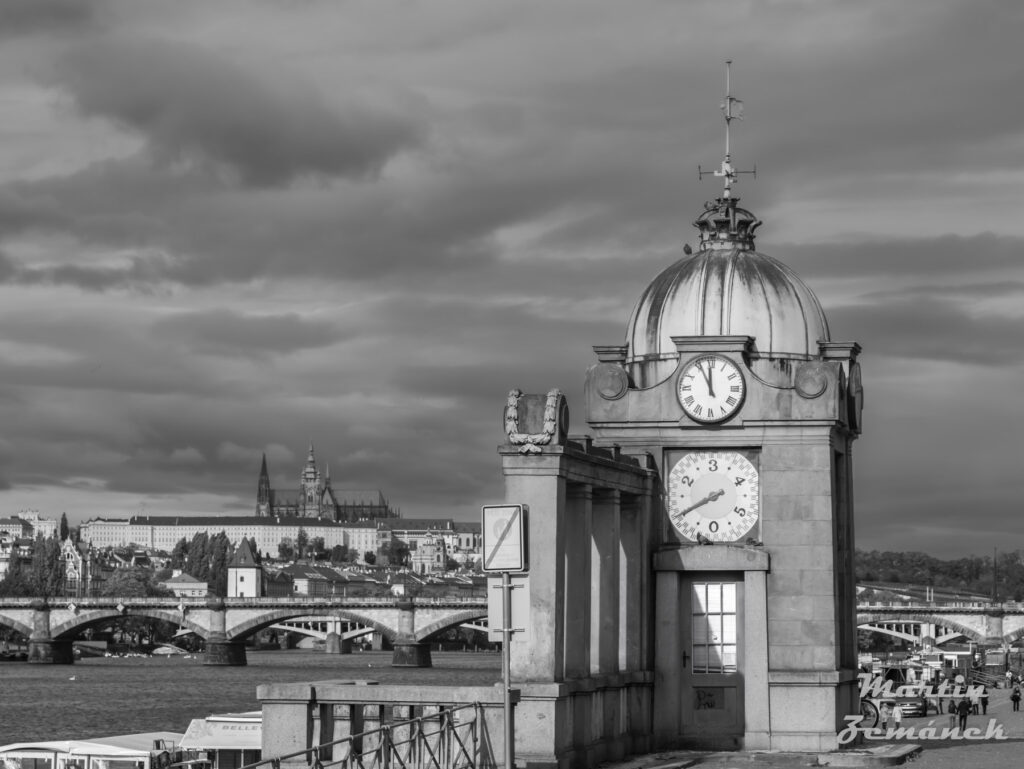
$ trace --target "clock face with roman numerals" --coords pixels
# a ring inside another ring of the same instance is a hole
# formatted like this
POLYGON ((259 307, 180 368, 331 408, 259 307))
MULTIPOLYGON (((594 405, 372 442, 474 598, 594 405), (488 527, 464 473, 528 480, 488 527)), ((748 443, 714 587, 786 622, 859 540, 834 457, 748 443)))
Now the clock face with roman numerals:
POLYGON ((735 414, 742 404, 745 396, 745 382, 739 367, 729 359, 718 355, 702 355, 688 362, 680 374, 677 383, 677 395, 684 412, 695 421, 703 423, 714 423, 723 421, 735 414))
POLYGON ((719 542, 735 542, 750 533, 759 520, 759 473, 753 462, 738 451, 697 451, 684 454, 670 471, 666 485, 666 505, 671 523, 688 541, 699 541, 700 537, 719 542))

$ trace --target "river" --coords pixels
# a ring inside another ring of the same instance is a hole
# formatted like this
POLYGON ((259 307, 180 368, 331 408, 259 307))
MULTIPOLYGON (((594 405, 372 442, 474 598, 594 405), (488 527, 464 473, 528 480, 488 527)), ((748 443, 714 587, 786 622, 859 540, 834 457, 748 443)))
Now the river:
POLYGON ((494 653, 432 652, 432 668, 391 668, 392 652, 359 652, 348 655, 329 655, 316 651, 249 651, 247 667, 215 667, 202 665, 202 657, 187 659, 180 656, 166 657, 84 658, 69 666, 0 662, 0 745, 24 741, 71 739, 163 730, 184 732, 191 719, 215 713, 236 712, 260 709, 255 690, 259 684, 335 679, 376 681, 382 684, 490 685, 501 680, 501 657, 494 653))

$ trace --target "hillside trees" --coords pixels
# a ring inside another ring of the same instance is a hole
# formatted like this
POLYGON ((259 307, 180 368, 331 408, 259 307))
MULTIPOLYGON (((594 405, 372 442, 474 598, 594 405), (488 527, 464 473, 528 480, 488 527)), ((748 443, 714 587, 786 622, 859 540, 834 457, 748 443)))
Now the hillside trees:
POLYGON ((178 568, 197 579, 207 583, 214 594, 223 597, 227 594, 228 568, 235 551, 223 530, 211 537, 206 531, 196 533, 187 545, 183 537, 176 545, 171 555, 171 568, 178 568))
POLYGON ((7 573, 0 583, 0 596, 13 597, 37 597, 48 598, 63 594, 65 570, 65 566, 61 551, 61 543, 57 536, 45 537, 39 535, 33 544, 33 554, 30 562, 24 563, 13 557, 7 573))

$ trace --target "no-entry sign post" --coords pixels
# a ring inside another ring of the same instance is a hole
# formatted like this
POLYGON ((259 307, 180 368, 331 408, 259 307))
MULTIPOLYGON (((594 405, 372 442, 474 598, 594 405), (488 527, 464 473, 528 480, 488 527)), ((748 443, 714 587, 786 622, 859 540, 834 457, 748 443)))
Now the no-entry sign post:
POLYGON ((486 506, 482 507, 482 522, 483 568, 484 572, 500 572, 502 577, 500 588, 502 592, 502 662, 504 693, 504 714, 505 730, 504 761, 505 769, 514 769, 514 735, 512 715, 510 669, 510 641, 513 632, 521 632, 523 628, 512 628, 511 572, 524 573, 528 571, 527 521, 528 506, 521 504, 486 506))

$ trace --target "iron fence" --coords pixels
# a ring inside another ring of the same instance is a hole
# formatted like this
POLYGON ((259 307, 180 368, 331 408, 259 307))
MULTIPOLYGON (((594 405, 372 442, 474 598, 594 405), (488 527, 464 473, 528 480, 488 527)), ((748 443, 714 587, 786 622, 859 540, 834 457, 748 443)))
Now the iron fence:
POLYGON ((264 759, 240 769, 279 769, 304 765, 314 769, 492 769, 493 763, 483 758, 482 706, 477 703, 449 707, 439 706, 438 712, 388 724, 320 744, 304 750, 264 759))

